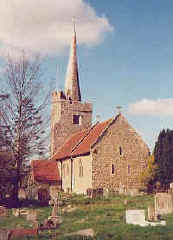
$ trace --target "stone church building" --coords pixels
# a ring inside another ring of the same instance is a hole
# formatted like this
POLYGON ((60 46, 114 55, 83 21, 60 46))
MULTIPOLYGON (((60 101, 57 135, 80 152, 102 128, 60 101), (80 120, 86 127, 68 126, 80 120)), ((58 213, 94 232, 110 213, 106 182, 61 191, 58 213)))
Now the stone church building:
POLYGON ((92 103, 82 102, 79 81, 77 54, 77 47, 76 32, 74 31, 71 48, 71 50, 64 91, 56 91, 52 93, 51 133, 51 161, 57 161, 61 179, 61 186, 64 191, 70 191, 78 193, 86 193, 87 189, 93 189, 102 188, 117 191, 122 187, 126 192, 130 189, 138 189, 141 185, 139 176, 145 167, 147 159, 150 153, 149 149, 142 139, 130 125, 125 117, 121 113, 103 122, 98 122, 92 126, 92 103))

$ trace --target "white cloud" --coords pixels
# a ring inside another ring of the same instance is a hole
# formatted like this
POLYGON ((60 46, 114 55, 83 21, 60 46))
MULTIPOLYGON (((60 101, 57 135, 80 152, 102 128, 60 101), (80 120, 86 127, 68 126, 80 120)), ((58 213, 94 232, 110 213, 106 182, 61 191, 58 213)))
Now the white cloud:
POLYGON ((29 49, 47 54, 48 53, 52 53, 56 54, 61 52, 65 47, 69 45, 72 35, 72 19, 75 15, 76 19, 78 41, 81 44, 94 45, 101 42, 103 38, 103 33, 113 31, 113 28, 105 16, 98 16, 93 8, 83 0, 12 0, 0 0, 0 42, 1 48, 11 47, 29 49))
POLYGON ((159 99, 155 100, 145 99, 139 101, 135 103, 129 104, 128 110, 129 114, 136 115, 140 115, 157 116, 172 116, 173 114, 173 99, 171 98, 167 99, 159 99))

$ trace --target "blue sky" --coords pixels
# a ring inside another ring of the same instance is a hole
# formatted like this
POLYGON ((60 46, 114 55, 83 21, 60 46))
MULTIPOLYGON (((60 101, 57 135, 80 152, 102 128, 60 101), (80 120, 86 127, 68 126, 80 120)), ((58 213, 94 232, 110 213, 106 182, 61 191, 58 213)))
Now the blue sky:
POLYGON ((173 124, 173 100, 172 96, 173 82, 172 80, 173 70, 172 64, 173 60, 173 16, 172 12, 173 8, 173 0, 98 0, 65 0, 63 5, 61 0, 52 0, 51 5, 48 0, 38 0, 37 4, 32 0, 28 4, 21 1, 14 0, 14 5, 10 6, 10 0, 6 0, 7 5, 0 3, 0 8, 3 12, 0 11, 0 41, 2 50, 12 46, 16 48, 24 47, 36 51, 38 50, 44 56, 45 78, 45 84, 49 85, 51 79, 56 79, 55 88, 63 88, 69 52, 68 46, 72 35, 72 26, 71 22, 72 16, 76 17, 77 36, 79 44, 78 49, 80 80, 83 101, 92 101, 94 110, 93 121, 98 113, 102 120, 109 118, 116 114, 116 106, 121 104, 123 113, 131 124, 138 132, 152 149, 159 133, 162 128, 172 128, 173 124), (30 11, 29 19, 25 13, 30 11), (59 8, 61 11, 58 15, 59 8), (22 13, 18 16, 18 12, 22 13))

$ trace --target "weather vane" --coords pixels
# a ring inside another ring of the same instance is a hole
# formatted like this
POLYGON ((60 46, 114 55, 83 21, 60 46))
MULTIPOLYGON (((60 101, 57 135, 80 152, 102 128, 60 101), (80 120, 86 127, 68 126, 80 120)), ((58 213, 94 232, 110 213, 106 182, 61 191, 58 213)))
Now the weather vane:
POLYGON ((122 106, 117 106, 116 108, 118 112, 119 115, 121 112, 122 106))
POLYGON ((74 29, 74 33, 76 31, 75 26, 76 28, 76 17, 73 17, 72 20, 74 29))

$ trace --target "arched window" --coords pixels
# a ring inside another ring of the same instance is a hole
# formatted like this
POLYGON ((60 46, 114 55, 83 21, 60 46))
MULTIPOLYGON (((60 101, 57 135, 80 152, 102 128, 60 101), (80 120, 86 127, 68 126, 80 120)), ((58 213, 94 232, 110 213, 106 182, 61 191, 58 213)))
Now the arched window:
POLYGON ((67 162, 66 173, 67 171, 67 177, 69 174, 69 164, 67 162))
POLYGON ((130 174, 130 165, 128 165, 127 170, 128 174, 130 174))
POLYGON ((112 174, 116 173, 115 172, 115 167, 113 163, 112 165, 112 174))
POLYGON ((62 167, 62 176, 65 177, 65 162, 62 167))
POLYGON ((79 177, 83 177, 83 165, 81 159, 79 162, 79 177))
POLYGON ((120 145, 119 150, 119 154, 122 155, 122 147, 120 145))

